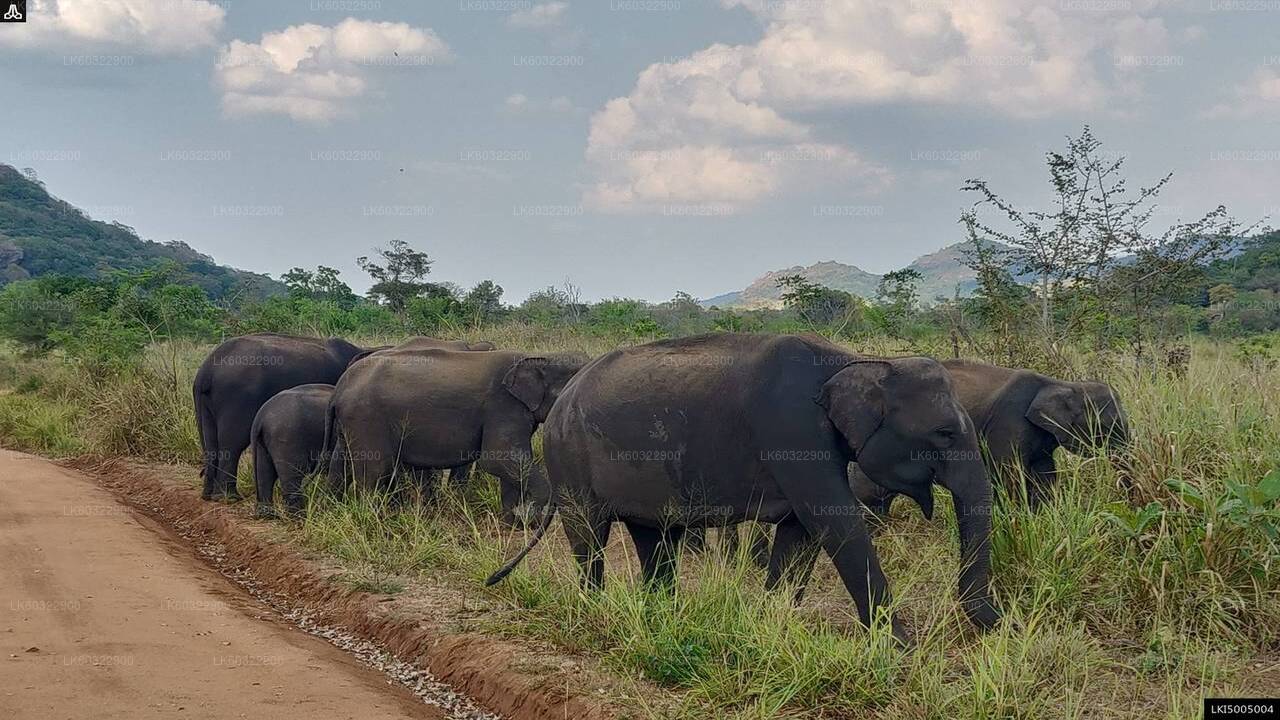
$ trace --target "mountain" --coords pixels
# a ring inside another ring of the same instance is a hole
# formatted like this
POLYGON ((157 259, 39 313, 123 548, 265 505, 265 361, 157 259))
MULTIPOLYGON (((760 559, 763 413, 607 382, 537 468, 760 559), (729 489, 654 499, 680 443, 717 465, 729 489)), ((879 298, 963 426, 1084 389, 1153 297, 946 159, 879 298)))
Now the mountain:
POLYGON ((50 195, 41 183, 8 165, 0 164, 0 286, 10 282, 48 274, 100 277, 114 270, 140 270, 168 261, 179 267, 178 280, 201 287, 214 300, 236 295, 262 297, 285 292, 285 286, 267 276, 216 264, 213 259, 178 241, 162 243, 141 239, 133 229, 124 225, 93 220, 72 205, 50 195))
MULTIPOLYGON (((740 308, 744 309, 781 307, 781 289, 775 285, 779 276, 798 274, 813 282, 869 299, 874 297, 881 276, 850 265, 831 260, 804 267, 796 266, 766 273, 742 290, 721 294, 700 302, 705 307, 740 308)), ((958 290, 962 296, 971 294, 976 287, 976 275, 963 262, 964 243, 956 243, 916 259, 908 267, 919 271, 922 277, 918 285, 918 295, 923 302, 931 303, 936 296, 952 297, 958 290)))

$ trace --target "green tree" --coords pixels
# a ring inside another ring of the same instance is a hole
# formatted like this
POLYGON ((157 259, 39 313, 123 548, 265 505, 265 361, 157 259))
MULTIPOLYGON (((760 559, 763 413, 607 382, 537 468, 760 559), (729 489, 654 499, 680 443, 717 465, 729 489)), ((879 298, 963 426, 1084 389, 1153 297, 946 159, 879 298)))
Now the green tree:
POLYGON ((382 260, 382 265, 364 256, 357 258, 357 264, 375 280, 368 293, 375 301, 384 303, 395 312, 402 313, 411 299, 428 294, 439 287, 425 281, 433 263, 426 253, 415 250, 403 240, 392 240, 388 248, 375 248, 375 252, 382 260))
POLYGON ((75 321, 76 307, 67 298, 58 294, 52 286, 58 280, 57 276, 45 276, 39 279, 15 282, 0 288, 0 336, 18 343, 29 353, 43 354, 57 347, 57 334, 70 328, 75 321))
POLYGON ((501 301, 503 293, 503 288, 491 280, 484 280, 476 285, 464 295, 461 301, 461 312, 470 324, 477 327, 498 321, 505 316, 506 310, 501 301))
POLYGON ((351 309, 359 300, 350 287, 339 279, 340 271, 327 266, 319 265, 314 272, 298 267, 293 268, 280 278, 288 288, 291 296, 333 302, 345 309, 351 309))
POLYGON ((863 319, 863 303, 852 294, 814 283, 798 274, 779 276, 775 281, 777 287, 783 289, 781 297, 784 307, 795 312, 810 329, 816 332, 826 332, 836 335, 843 334, 863 319))

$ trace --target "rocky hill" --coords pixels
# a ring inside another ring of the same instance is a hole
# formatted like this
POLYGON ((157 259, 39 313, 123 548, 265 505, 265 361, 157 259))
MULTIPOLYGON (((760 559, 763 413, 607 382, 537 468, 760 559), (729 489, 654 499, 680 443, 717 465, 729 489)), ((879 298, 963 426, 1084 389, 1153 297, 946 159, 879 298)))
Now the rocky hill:
MULTIPOLYGON (((856 266, 833 261, 826 261, 807 266, 796 266, 766 273, 742 290, 727 293, 703 300, 701 304, 706 307, 743 308, 780 307, 782 290, 776 286, 777 277, 798 274, 813 282, 866 298, 873 298, 881 276, 864 270, 856 266)), ((977 285, 974 272, 963 263, 963 243, 957 243, 918 258, 908 266, 920 272, 922 277, 918 287, 918 294, 923 302, 930 303, 936 296, 951 297, 958 291, 962 296, 971 294, 977 285)))

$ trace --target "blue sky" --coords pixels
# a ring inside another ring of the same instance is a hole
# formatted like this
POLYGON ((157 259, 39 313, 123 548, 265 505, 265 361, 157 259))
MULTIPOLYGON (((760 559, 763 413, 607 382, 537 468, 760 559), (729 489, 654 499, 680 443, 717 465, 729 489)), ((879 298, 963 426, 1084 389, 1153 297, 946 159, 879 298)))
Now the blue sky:
POLYGON ((52 191, 102 219, 123 221, 151 240, 181 239, 225 264, 278 275, 294 266, 332 265, 359 291, 368 286, 354 259, 399 237, 435 258, 434 279, 468 286, 490 277, 516 302, 537 288, 573 281, 587 298, 623 296, 663 301, 682 289, 702 298, 742 287, 767 270, 832 259, 881 273, 961 238, 955 219, 970 200, 957 190, 967 177, 984 177, 1024 205, 1044 202, 1043 154, 1089 122, 1110 151, 1126 154, 1134 183, 1176 171, 1157 221, 1187 220, 1223 202, 1248 223, 1280 210, 1280 0, 1143 1, 1139 0, 906 0, 889 4, 856 0, 438 0, 280 0, 276 2, 181 0, 32 0, 27 24, 0 24, 0 162, 34 168, 52 191))

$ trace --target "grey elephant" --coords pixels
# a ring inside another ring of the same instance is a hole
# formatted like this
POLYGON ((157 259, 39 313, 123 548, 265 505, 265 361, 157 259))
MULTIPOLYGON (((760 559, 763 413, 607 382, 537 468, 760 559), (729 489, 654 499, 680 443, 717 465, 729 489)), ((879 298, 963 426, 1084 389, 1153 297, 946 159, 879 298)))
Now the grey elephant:
MULTIPOLYGON (((657 342, 611 352, 586 366, 565 389, 545 423, 543 449, 549 477, 568 539, 588 589, 603 584, 604 549, 613 521, 623 521, 631 535, 647 582, 663 584, 674 581, 677 543, 686 527, 722 526, 753 518, 778 525, 778 532, 800 548, 811 537, 827 551, 857 606, 861 621, 868 625, 889 599, 888 587, 844 470, 855 456, 875 482, 915 499, 931 515, 933 483, 951 490, 958 518, 962 565, 959 596, 971 620, 982 628, 992 626, 1000 617, 989 590, 990 481, 977 455, 977 433, 955 397, 949 376, 938 362, 925 358, 864 358, 815 337, 713 334, 657 342)), ((500 581, 525 557, 551 524, 551 508, 543 516, 527 546, 488 579, 490 584, 500 581)), ((895 619, 894 635, 906 637, 895 619)))
POLYGON ((370 355, 391 350, 415 350, 444 349, 462 351, 491 351, 497 348, 492 342, 484 341, 444 340, 423 336, 417 336, 408 339, 396 345, 387 345, 370 348, 362 352, 352 360, 353 363, 370 355))
POLYGON ((309 383, 336 383, 351 361, 365 350, 340 338, 321 339, 262 333, 243 336, 227 340, 214 349, 198 369, 193 384, 195 412, 203 454, 203 498, 207 500, 220 496, 232 501, 241 499, 236 485, 238 460, 250 444, 250 432, 255 415, 265 402, 282 390, 309 383))
MULTIPOLYGON (((308 383, 335 384, 350 364, 384 348, 362 348, 339 338, 322 339, 267 333, 259 333, 232 338, 216 347, 198 369, 193 384, 195 413, 203 454, 203 499, 211 500, 219 496, 232 501, 240 500, 236 484, 239 459, 250 444, 250 430, 255 415, 266 401, 282 390, 308 383)), ((470 349, 469 343, 420 337, 408 341, 416 347, 427 346, 470 349)))
POLYGON ((275 517, 274 491, 278 479, 287 513, 291 516, 299 516, 306 507, 302 489, 304 477, 319 468, 323 455, 326 413, 335 385, 315 383, 298 386, 278 393, 266 402, 255 416, 251 432, 258 517, 275 517))
MULTIPOLYGON (((425 336, 417 336, 406 340, 397 345, 391 345, 372 348, 358 355, 352 362, 353 364, 371 355, 394 350, 405 351, 438 349, 483 352, 492 351, 497 348, 493 343, 486 341, 443 340, 425 336)), ((450 482, 462 484, 470 477, 473 463, 464 463, 449 469, 450 482)))
MULTIPOLYGON (((1063 381, 1031 371, 962 360, 943 361, 951 376, 958 397, 975 424, 987 450, 986 459, 992 475, 1012 478, 1025 477, 1025 492, 1029 508, 1035 510, 1042 504, 1056 482, 1055 450, 1060 447, 1074 453, 1105 446, 1122 446, 1127 443, 1129 430, 1127 416, 1115 391, 1107 383, 1063 381)), ((886 514, 894 496, 870 484, 864 474, 852 469, 851 480, 857 493, 871 509, 881 515, 886 514)))
POLYGON ((344 492, 350 479, 357 487, 388 489, 398 473, 408 472, 421 483, 438 470, 459 468, 473 462, 500 480, 504 514, 511 518, 519 508, 547 504, 547 483, 533 458, 531 439, 536 428, 543 422, 563 387, 587 360, 577 355, 535 356, 515 351, 465 352, 446 350, 396 349, 373 354, 353 366, 338 383, 328 410, 326 447, 331 449, 328 481, 336 493, 344 492))
MULTIPOLYGON (((961 360, 944 361, 956 393, 973 422, 987 450, 984 459, 993 476, 1024 477, 1029 508, 1038 509, 1057 477, 1053 454, 1059 445, 1072 452, 1105 445, 1124 445, 1128 439, 1128 419, 1115 392, 1107 383, 1062 381, 1035 372, 961 360)), ((753 530, 752 558, 770 568, 769 586, 786 580, 797 589, 796 601, 800 598, 816 557, 813 548, 793 544, 793 539, 779 533, 771 551, 766 530, 758 524, 753 530), (784 575, 774 575, 778 569, 783 569, 784 575)), ((848 466, 850 487, 862 503, 880 518, 886 517, 896 493, 875 483, 856 462, 848 466)))

